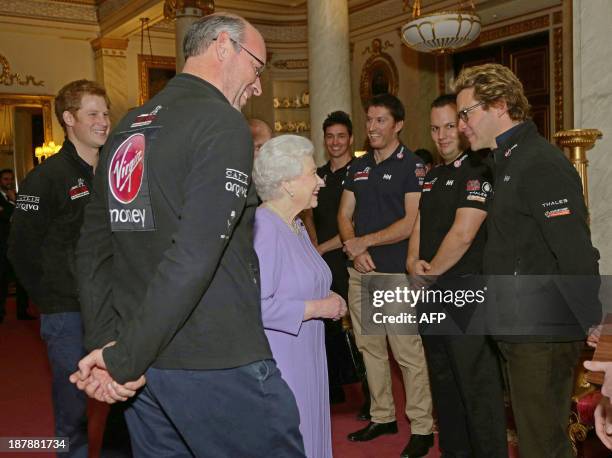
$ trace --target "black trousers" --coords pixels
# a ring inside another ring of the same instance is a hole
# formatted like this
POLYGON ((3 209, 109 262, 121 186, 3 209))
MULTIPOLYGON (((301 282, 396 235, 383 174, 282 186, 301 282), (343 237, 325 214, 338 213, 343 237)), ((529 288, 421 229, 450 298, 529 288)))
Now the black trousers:
POLYGON ((422 338, 429 370, 433 403, 437 413, 439 433, 439 444, 444 456, 450 456, 477 458, 507 458, 506 422, 503 397, 503 383, 497 353, 494 345, 487 336, 471 336, 459 335, 455 336, 423 335, 422 338))
POLYGON ((17 317, 21 317, 27 315, 27 311, 29 303, 27 293, 16 277, 8 259, 6 256, 6 247, 0 247, 0 318, 4 317, 6 312, 5 305, 8 294, 8 284, 11 279, 15 279, 16 293, 17 317))

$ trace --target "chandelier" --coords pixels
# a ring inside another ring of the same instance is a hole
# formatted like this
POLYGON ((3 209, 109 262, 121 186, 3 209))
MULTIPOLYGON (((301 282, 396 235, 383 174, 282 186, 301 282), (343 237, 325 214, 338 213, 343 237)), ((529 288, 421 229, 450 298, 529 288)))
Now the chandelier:
MULTIPOLYGON (((475 7, 473 1, 466 2, 460 1, 456 11, 442 11, 421 15, 421 0, 415 0, 412 7, 412 20, 403 26, 401 30, 403 40, 409 47, 421 52, 429 52, 437 54, 443 54, 452 52, 457 49, 465 46, 472 42, 479 36, 481 29, 481 19, 475 12, 475 7), (464 2, 470 6, 464 7, 464 2)), ((409 0, 405 0, 405 6, 409 4, 409 0)))
POLYGON ((35 148, 35 156, 40 162, 45 159, 46 159, 55 154, 61 149, 62 145, 56 145, 53 140, 49 142, 35 148))

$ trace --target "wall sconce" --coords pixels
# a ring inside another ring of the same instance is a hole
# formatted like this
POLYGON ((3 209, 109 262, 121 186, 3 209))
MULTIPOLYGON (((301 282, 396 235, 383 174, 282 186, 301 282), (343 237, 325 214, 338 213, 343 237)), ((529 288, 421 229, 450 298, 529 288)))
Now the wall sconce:
POLYGON ((35 148, 35 156, 39 161, 39 163, 53 155, 57 153, 61 149, 62 145, 56 145, 53 140, 49 142, 35 148))

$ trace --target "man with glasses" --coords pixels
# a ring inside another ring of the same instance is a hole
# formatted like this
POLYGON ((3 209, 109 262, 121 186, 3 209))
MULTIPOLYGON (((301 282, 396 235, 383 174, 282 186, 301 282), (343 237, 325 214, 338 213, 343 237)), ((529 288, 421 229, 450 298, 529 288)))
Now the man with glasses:
POLYGON ((273 361, 261 320, 258 262, 253 246, 252 227, 257 198, 251 180, 253 141, 241 109, 252 95, 261 95, 260 76, 266 56, 265 41, 255 28, 239 16, 218 14, 201 18, 190 27, 184 41, 185 67, 155 98, 125 116, 104 147, 94 185, 94 197, 87 211, 77 256, 87 346, 92 352, 81 361, 71 380, 96 399, 111 403, 134 398, 125 412, 136 456, 263 457, 304 457, 296 401, 273 361))
POLYGON ((585 329, 600 319, 595 287, 598 282, 598 254, 592 245, 580 178, 574 168, 562 153, 538 134, 535 124, 528 119, 529 105, 520 82, 510 69, 496 63, 463 69, 455 84, 460 131, 467 137, 473 150, 490 148, 494 166, 495 195, 488 212, 487 225, 488 237, 484 252, 484 273, 491 275, 488 292, 489 324, 499 347, 510 390, 510 395, 518 434, 519 450, 522 458, 573 457, 566 430, 570 407, 574 368, 584 343, 585 329), (589 288, 575 288, 576 283, 589 288))

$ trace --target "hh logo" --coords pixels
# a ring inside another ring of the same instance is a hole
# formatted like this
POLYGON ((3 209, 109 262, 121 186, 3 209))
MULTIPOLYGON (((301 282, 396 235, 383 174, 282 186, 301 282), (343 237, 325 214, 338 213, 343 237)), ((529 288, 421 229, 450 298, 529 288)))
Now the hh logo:
POLYGON ((454 182, 454 180, 447 180, 446 185, 447 186, 452 186, 454 182))
POLYGON ((391 180, 392 176, 391 174, 384 174, 383 176, 383 180, 391 180))
POLYGON ((144 134, 136 133, 127 138, 117 149, 114 153, 110 162, 108 174, 109 186, 112 194, 115 199, 123 204, 127 204, 131 202, 137 197, 143 180, 144 164, 145 140, 144 134))
POLYGON ((503 181, 505 182, 509 182, 511 178, 509 175, 505 175, 503 181))

